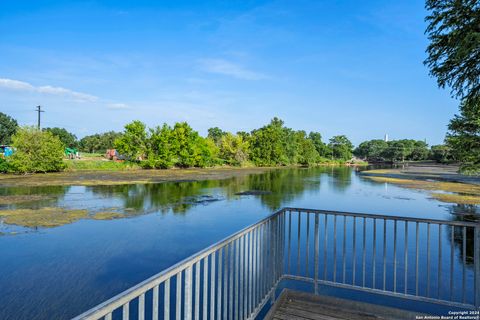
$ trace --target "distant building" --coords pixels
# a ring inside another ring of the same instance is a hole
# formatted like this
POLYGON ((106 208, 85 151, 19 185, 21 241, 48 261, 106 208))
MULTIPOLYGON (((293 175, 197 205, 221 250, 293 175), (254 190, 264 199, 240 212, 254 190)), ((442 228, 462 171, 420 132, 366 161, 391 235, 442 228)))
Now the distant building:
POLYGON ((389 141, 388 134, 385 134, 384 139, 385 142, 388 142, 389 141))

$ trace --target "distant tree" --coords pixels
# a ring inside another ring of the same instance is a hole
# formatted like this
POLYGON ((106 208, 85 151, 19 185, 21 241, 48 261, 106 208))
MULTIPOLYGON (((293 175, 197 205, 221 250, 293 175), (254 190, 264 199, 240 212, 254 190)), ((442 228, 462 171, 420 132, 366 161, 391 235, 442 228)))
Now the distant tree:
POLYGON ((220 153, 219 155, 221 159, 225 160, 226 163, 230 165, 241 165, 247 162, 249 158, 250 148, 249 142, 244 140, 244 138, 240 135, 234 135, 230 133, 226 133, 221 139, 220 146, 220 153))
POLYGON ((12 145, 15 149, 14 154, 6 159, 14 171, 21 173, 50 172, 63 170, 66 164, 63 162, 64 148, 63 144, 58 137, 47 131, 41 131, 32 127, 23 127, 18 129, 12 138, 12 145))
POLYGON ((140 121, 136 120, 126 125, 122 136, 121 136, 115 140, 115 147, 119 153, 133 160, 142 159, 146 156, 147 150, 147 144, 148 142, 146 128, 145 124, 140 121))
POLYGON ((77 138, 74 134, 67 131, 66 129, 57 127, 52 127, 54 128, 44 128, 43 131, 46 131, 59 138, 62 143, 63 143, 65 147, 75 148, 78 147, 78 143, 77 138))
POLYGON ((18 124, 16 120, 9 116, 1 112, 0 113, 0 145, 7 145, 11 144, 11 138, 15 133, 18 127, 18 124))
POLYGON ((328 145, 323 142, 321 134, 318 132, 310 132, 308 137, 313 143, 317 152, 318 152, 319 156, 323 157, 327 157, 331 156, 331 151, 328 146, 328 145))
POLYGON ((319 162, 320 156, 316 149, 316 147, 313 141, 307 137, 305 131, 297 131, 296 134, 297 139, 296 144, 297 142, 297 148, 296 163, 309 166, 319 162))
POLYGON ((104 154, 107 149, 113 149, 115 144, 115 140, 121 137, 122 133, 118 132, 111 131, 103 133, 86 136, 81 139, 78 144, 81 151, 91 153, 99 152, 104 154))
POLYGON ((150 134, 148 144, 147 159, 145 163, 145 167, 151 168, 155 168, 166 169, 172 167, 175 163, 175 155, 172 149, 173 129, 165 123, 162 127, 157 127, 154 129, 150 129, 150 134))
POLYGON ((329 147, 331 148, 333 155, 334 158, 346 161, 351 159, 353 154, 353 145, 348 138, 344 135, 338 135, 340 136, 335 136, 330 139, 329 142, 329 147))
POLYGON ((375 139, 373 140, 365 141, 361 143, 354 151, 354 155, 361 158, 372 161, 384 161, 384 155, 385 151, 388 147, 388 143, 386 141, 379 139, 375 139))
POLYGON ((460 115, 455 115, 454 119, 452 119, 448 127, 449 131, 447 135, 446 142, 447 146, 451 149, 451 155, 462 163, 462 171, 465 173, 480 174, 480 98, 471 98, 473 99, 464 100, 460 107, 460 115))
POLYGON ((174 150, 176 157, 176 165, 180 167, 194 167, 197 163, 196 152, 195 145, 197 142, 199 137, 198 132, 194 131, 186 122, 175 123, 172 133, 172 150, 174 150))
POLYGON ((413 149, 410 155, 409 156, 409 160, 417 161, 421 160, 425 160, 428 159, 430 151, 426 142, 418 140, 413 142, 414 144, 413 149))
POLYGON ((275 117, 271 121, 269 124, 263 127, 252 131, 251 136, 251 154, 252 160, 256 165, 263 166, 285 165, 291 163, 288 158, 286 149, 287 145, 287 139, 286 132, 283 121, 275 117))
POLYGON ((430 158, 435 161, 439 163, 444 163, 452 160, 452 157, 450 153, 450 149, 448 146, 444 145, 432 145, 430 151, 430 158))
POLYGON ((218 127, 208 128, 208 135, 207 137, 214 141, 215 144, 219 145, 220 143, 221 138, 227 133, 225 132, 218 127))

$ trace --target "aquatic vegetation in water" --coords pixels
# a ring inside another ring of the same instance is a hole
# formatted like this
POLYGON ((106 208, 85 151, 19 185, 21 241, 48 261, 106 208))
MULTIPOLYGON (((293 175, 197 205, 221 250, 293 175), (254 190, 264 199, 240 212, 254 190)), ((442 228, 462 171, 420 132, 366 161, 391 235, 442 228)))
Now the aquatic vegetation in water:
POLYGON ((451 203, 463 204, 472 205, 480 205, 480 196, 468 195, 459 194, 443 193, 431 193, 431 196, 437 200, 444 202, 451 203))
POLYGON ((366 175, 365 178, 378 182, 390 183, 397 184, 403 187, 417 189, 435 191, 442 191, 446 193, 431 192, 432 199, 433 198, 443 202, 463 204, 480 204, 480 185, 456 182, 448 182, 428 180, 403 179, 399 178, 383 177, 366 175))
POLYGON ((38 227, 55 227, 71 223, 88 217, 88 210, 72 210, 56 207, 45 207, 37 210, 31 209, 26 209, 4 210, 0 211, 0 218, 5 223, 33 228, 38 227))
POLYGON ((37 201, 46 200, 52 199, 52 197, 47 195, 1 195, 0 198, 0 205, 4 205, 15 204, 25 203, 37 201))

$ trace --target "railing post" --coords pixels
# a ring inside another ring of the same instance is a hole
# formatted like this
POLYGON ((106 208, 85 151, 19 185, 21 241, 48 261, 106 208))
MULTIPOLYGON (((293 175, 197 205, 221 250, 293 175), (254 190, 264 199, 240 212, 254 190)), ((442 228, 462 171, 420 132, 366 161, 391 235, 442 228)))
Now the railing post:
POLYGON ((318 231, 319 223, 319 217, 318 213, 315 213, 315 227, 314 238, 315 236, 314 243, 314 251, 315 249, 314 256, 314 292, 317 296, 318 292, 318 282, 319 262, 319 229, 318 231))
POLYGON ((475 269, 474 274, 475 284, 474 282, 475 298, 475 306, 479 311, 480 309, 480 224, 475 227, 474 232, 474 267, 475 269))

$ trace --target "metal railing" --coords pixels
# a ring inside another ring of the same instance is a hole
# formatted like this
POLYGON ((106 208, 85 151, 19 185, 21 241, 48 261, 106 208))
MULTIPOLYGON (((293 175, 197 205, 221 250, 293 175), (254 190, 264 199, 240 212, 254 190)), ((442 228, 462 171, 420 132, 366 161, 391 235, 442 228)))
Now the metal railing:
POLYGON ((293 208, 284 208, 259 222, 217 243, 73 319, 123 319, 255 319, 270 300, 274 301, 278 284, 283 280, 295 280, 313 284, 315 294, 321 285, 326 285, 470 309, 480 308, 480 225, 474 223, 455 221, 449 221, 293 208))

